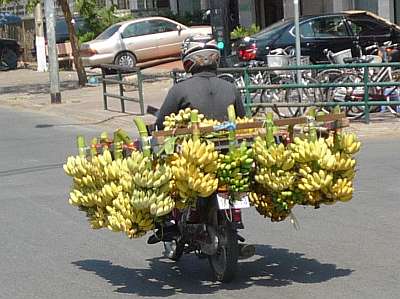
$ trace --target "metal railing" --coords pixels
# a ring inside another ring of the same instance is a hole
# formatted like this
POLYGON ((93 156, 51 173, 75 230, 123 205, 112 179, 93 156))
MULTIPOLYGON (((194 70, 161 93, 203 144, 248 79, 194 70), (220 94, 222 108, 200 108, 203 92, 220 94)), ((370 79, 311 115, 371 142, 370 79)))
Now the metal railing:
POLYGON ((141 115, 145 114, 144 108, 143 91, 143 77, 141 72, 139 68, 135 67, 135 68, 124 67, 116 65, 105 64, 100 66, 102 71, 103 98, 104 110, 108 110, 108 97, 120 99, 121 112, 126 113, 125 105, 125 101, 140 103, 140 109, 141 115), (123 74, 128 74, 132 75, 136 74, 137 78, 137 87, 138 96, 136 97, 127 96, 124 91, 124 85, 136 86, 136 84, 123 79, 123 74), (107 84, 118 84, 119 88, 119 94, 115 94, 107 91, 107 84), (110 70, 112 73, 116 73, 116 80, 115 78, 115 74, 110 75, 110 70))
POLYGON ((400 68, 400 62, 394 62, 392 63, 375 63, 337 64, 304 65, 298 66, 272 67, 246 67, 222 68, 218 69, 218 73, 242 73, 244 80, 244 86, 238 89, 244 90, 245 98, 245 107, 248 115, 252 106, 273 107, 310 107, 308 106, 325 107, 340 106, 355 107, 360 106, 364 107, 364 119, 367 124, 370 120, 370 106, 383 106, 400 105, 400 100, 394 101, 383 101, 370 100, 368 91, 370 87, 395 87, 400 86, 400 82, 371 82, 369 75, 369 69, 387 67, 400 68), (304 103, 300 102, 296 103, 251 103, 251 99, 250 92, 254 90, 279 89, 332 88, 337 87, 363 87, 363 101, 358 102, 352 101, 324 101, 308 103, 304 103), (336 83, 300 84, 281 84, 259 85, 252 85, 250 79, 250 73, 281 71, 311 70, 328 70, 330 69, 362 69, 362 82, 358 83, 336 83))

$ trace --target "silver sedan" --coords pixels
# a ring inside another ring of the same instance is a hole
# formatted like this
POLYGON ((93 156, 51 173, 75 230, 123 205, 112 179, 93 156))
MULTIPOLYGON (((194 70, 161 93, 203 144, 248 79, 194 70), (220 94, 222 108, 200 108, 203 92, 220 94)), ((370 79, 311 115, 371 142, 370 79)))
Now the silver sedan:
POLYGON ((149 17, 118 23, 109 27, 94 40, 82 44, 80 51, 84 66, 97 66, 101 64, 115 64, 123 66, 133 67, 139 62, 166 57, 178 56, 180 53, 180 48, 184 39, 191 35, 204 34, 204 35, 211 34, 211 26, 202 26, 188 27, 172 20, 161 17, 149 17))

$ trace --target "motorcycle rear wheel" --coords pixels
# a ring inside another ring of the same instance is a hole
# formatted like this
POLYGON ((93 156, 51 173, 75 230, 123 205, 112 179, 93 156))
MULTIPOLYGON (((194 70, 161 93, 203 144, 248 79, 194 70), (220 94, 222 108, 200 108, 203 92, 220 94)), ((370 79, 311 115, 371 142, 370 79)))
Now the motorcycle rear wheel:
POLYGON ((236 274, 239 252, 238 240, 236 231, 232 227, 230 223, 226 223, 219 226, 218 231, 218 236, 219 242, 217 251, 215 254, 208 257, 210 265, 217 281, 224 282, 231 282, 234 278, 236 274))

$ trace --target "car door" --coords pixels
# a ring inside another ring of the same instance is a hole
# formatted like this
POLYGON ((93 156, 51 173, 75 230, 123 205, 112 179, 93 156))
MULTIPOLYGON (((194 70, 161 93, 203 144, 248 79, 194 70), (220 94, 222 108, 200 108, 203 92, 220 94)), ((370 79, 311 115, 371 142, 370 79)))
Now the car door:
POLYGON ((154 59, 159 57, 158 48, 158 40, 154 38, 154 32, 152 31, 151 24, 147 21, 139 21, 130 24, 125 27, 122 31, 121 37, 122 39, 123 50, 129 50, 134 53, 138 61, 142 61, 154 59))
POLYGON ((353 46, 353 40, 345 21, 344 17, 340 16, 321 16, 323 17, 314 18, 303 21, 300 25, 300 30, 302 42, 302 48, 306 50, 314 63, 326 62, 327 59, 324 53, 324 49, 328 49, 334 52, 338 52, 347 49, 351 49, 353 46))
POLYGON ((179 55, 183 39, 183 35, 181 34, 181 30, 178 30, 178 24, 161 19, 157 19, 149 21, 150 26, 153 33, 154 40, 157 40, 158 48, 158 55, 161 57, 165 57, 179 55))
POLYGON ((352 33, 358 41, 361 47, 364 48, 371 45, 376 42, 382 44, 383 42, 391 40, 391 30, 390 25, 384 23, 379 20, 375 19, 370 16, 363 14, 358 14, 356 15, 351 15, 347 17, 347 22, 351 29, 352 33))

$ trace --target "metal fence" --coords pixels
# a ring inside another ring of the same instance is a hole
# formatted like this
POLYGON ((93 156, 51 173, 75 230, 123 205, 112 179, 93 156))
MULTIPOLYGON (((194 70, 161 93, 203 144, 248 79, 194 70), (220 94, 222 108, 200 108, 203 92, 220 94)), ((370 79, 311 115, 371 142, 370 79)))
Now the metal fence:
MULTIPOLYGON (((392 63, 378 63, 332 64, 309 65, 277 67, 241 67, 221 68, 217 69, 219 74, 229 74, 234 78, 241 77, 243 82, 242 86, 237 86, 242 92, 244 96, 244 102, 247 114, 251 114, 251 109, 256 106, 269 107, 271 108, 276 107, 331 107, 335 106, 346 107, 362 107, 364 110, 363 118, 367 124, 370 120, 370 108, 373 106, 385 106, 400 105, 400 96, 395 100, 388 101, 383 94, 380 100, 370 98, 369 89, 376 87, 394 87, 400 90, 400 81, 381 81, 377 82, 371 79, 369 70, 378 70, 385 67, 389 67, 393 69, 400 69, 400 62, 394 62, 392 63), (253 91, 278 89, 283 90, 294 89, 300 91, 306 89, 318 89, 339 88, 337 87, 354 88, 362 88, 363 91, 362 100, 358 101, 330 101, 321 97, 319 100, 308 102, 301 101, 288 103, 283 101, 271 103, 266 102, 262 103, 253 103, 251 95, 253 91), (333 70, 338 70, 345 69, 358 71, 359 76, 362 80, 359 82, 343 83, 345 82, 335 83, 330 82, 324 83, 320 82, 304 84, 295 82, 295 73, 299 70, 303 72, 312 73, 315 77, 318 72, 325 70, 333 70), (278 84, 252 84, 251 80, 251 76, 260 72, 263 73, 292 73, 292 83, 278 84)), ((171 75, 175 78, 184 77, 176 69, 171 75)))
POLYGON ((136 68, 123 67, 115 65, 104 64, 100 66, 102 71, 103 98, 104 110, 108 110, 108 98, 117 98, 120 100, 121 112, 126 113, 125 105, 125 101, 139 103, 140 107, 141 115, 145 114, 144 108, 143 91, 143 81, 142 74, 140 68, 136 68), (124 85, 131 86, 137 86, 137 97, 127 96, 125 93, 124 85), (107 88, 108 84, 118 84, 119 90, 119 94, 112 93, 108 92, 107 88), (123 75, 136 75, 137 79, 137 83, 127 80, 123 80, 123 75))

